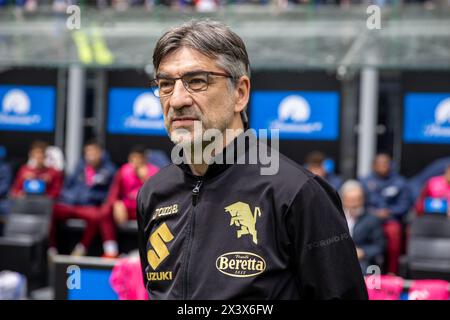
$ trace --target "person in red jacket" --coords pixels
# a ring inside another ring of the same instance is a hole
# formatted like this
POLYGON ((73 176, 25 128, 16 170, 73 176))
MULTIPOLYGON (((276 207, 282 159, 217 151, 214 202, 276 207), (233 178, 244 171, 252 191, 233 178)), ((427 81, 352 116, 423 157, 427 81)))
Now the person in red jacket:
POLYGON ((43 194, 53 199, 58 197, 62 187, 63 180, 63 176, 62 172, 46 166, 45 163, 45 154, 47 146, 47 143, 40 141, 36 141, 31 144, 29 152, 29 161, 20 168, 17 174, 10 193, 12 198, 19 198, 26 195, 25 185, 28 183, 34 183, 44 187, 43 194))
POLYGON ((139 190, 145 182, 159 171, 159 168, 147 162, 145 155, 145 148, 141 146, 134 146, 131 150, 128 156, 128 162, 119 169, 115 176, 108 195, 107 205, 106 209, 113 213, 115 224, 122 225, 129 220, 136 220, 136 202, 137 194, 139 190))
POLYGON ((418 215, 423 215, 425 211, 424 204, 426 198, 430 198, 441 199, 447 203, 447 216, 450 216, 450 163, 448 163, 446 167, 445 171, 443 175, 433 177, 428 180, 421 192, 420 195, 415 204, 415 208, 418 215))
MULTIPOLYGON (((128 162, 121 167, 116 173, 109 190, 107 199, 100 209, 100 217, 99 226, 100 232, 105 239, 116 239, 114 223, 118 225, 123 225, 130 220, 136 220, 136 203, 137 195, 144 182, 157 173, 159 168, 148 163, 146 160, 144 147, 138 146, 134 146, 131 150, 128 156, 128 162)), ((103 258, 115 258, 118 254, 117 250, 113 252, 105 250, 103 258)))

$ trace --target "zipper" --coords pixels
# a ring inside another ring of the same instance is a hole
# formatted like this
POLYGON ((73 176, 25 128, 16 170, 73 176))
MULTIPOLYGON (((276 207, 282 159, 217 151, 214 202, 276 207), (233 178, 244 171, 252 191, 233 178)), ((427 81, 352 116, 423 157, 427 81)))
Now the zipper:
POLYGON ((202 187, 203 182, 202 180, 198 180, 196 184, 196 185, 192 191, 192 205, 195 207, 197 204, 200 191, 201 185, 202 187))
POLYGON ((201 187, 203 183, 203 180, 198 180, 192 192, 192 207, 189 224, 187 234, 187 247, 185 259, 184 264, 184 270, 183 293, 183 300, 188 300, 188 270, 190 253, 192 244, 192 240, 194 232, 195 219, 195 215, 194 213, 196 205, 197 205, 201 187))

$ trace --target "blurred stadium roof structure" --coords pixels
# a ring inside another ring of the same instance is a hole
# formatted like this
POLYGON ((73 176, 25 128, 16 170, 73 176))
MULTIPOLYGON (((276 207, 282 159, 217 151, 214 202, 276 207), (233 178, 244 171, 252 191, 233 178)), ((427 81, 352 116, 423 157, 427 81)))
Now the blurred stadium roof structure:
POLYGON ((0 11, 0 68, 27 66, 67 67, 76 64, 85 64, 93 68, 145 68, 148 72, 152 71, 151 63, 152 53, 156 40, 167 29, 191 18, 210 18, 225 22, 241 35, 246 43, 253 69, 301 70, 310 69, 329 70, 344 74, 348 71, 370 66, 380 69, 416 69, 450 70, 450 9, 448 5, 430 10, 413 6, 382 8, 381 30, 369 30, 366 26, 366 21, 369 16, 366 12, 367 6, 352 6, 345 9, 332 6, 317 7, 309 6, 297 6, 283 12, 272 6, 241 5, 221 7, 217 12, 205 14, 192 11, 177 11, 156 7, 150 12, 131 8, 125 12, 116 12, 110 9, 100 11, 90 8, 81 8, 81 29, 75 33, 66 27, 67 14, 41 11, 37 13, 18 15, 11 9, 0 11), (80 44, 87 39, 102 39, 97 44, 101 47, 103 43, 109 56, 102 63, 95 59, 80 61, 80 44))

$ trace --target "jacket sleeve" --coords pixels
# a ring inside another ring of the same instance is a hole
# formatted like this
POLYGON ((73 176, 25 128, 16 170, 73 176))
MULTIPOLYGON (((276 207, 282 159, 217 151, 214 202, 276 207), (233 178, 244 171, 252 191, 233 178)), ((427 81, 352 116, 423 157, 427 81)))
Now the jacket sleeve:
POLYGON ((88 194, 89 196, 87 197, 89 204, 100 205, 102 205, 106 199, 107 193, 107 191, 101 190, 91 189, 88 194))
POLYGON ((369 237, 370 244, 359 246, 364 252, 365 257, 364 259, 368 261, 372 261, 377 255, 383 254, 385 245, 385 240, 381 220, 375 217, 373 224, 369 237))
POLYGON ((53 175, 52 178, 51 184, 49 187, 48 195, 53 199, 54 199, 58 197, 62 187, 63 181, 63 173, 64 172, 55 170, 53 175))
POLYGON ((60 192, 59 196, 58 201, 68 204, 72 204, 73 205, 77 204, 78 200, 81 196, 78 190, 77 185, 77 181, 83 169, 82 164, 78 164, 73 172, 64 179, 63 180, 63 186, 60 192))
POLYGON ((411 202, 410 191, 406 183, 402 183, 399 188, 400 189, 399 194, 397 198, 393 204, 388 208, 393 216, 400 217, 404 214, 407 213, 411 206, 411 202))
POLYGON ((104 166, 103 173, 105 176, 104 180, 97 183, 92 186, 89 191, 89 201, 95 203, 99 204, 103 204, 107 199, 108 193, 115 174, 115 167, 111 164, 109 164, 104 166))
POLYGON ((355 246, 350 236, 339 197, 331 187, 321 179, 316 177, 311 179, 303 185, 287 209, 285 218, 288 235, 291 243, 291 255, 298 282, 301 298, 306 299, 368 299, 367 292, 359 263, 356 254, 355 246))
POLYGON ((115 175, 112 183, 109 189, 107 197, 102 206, 102 209, 105 214, 108 214, 112 212, 114 204, 119 198, 120 193, 121 177, 122 177, 121 170, 118 170, 115 175))
POLYGON ((423 215, 424 213, 424 204, 425 198, 429 196, 430 192, 429 191, 429 182, 427 182, 421 191, 419 196, 415 204, 415 209, 418 215, 423 215))
POLYGON ((80 174, 82 174, 83 168, 84 167, 80 164, 78 164, 73 173, 67 177, 64 182, 63 189, 71 190, 76 184, 77 179, 80 174))
POLYGON ((6 164, 0 164, 0 199, 6 197, 8 193, 10 186, 12 178, 12 174, 11 169, 9 165, 5 163, 6 164))
POLYGON ((145 262, 147 258, 146 248, 146 244, 144 228, 145 219, 144 218, 144 214, 143 203, 141 199, 142 187, 138 193, 137 200, 137 212, 138 234, 138 246, 141 264, 143 277, 144 281, 144 286, 147 290, 147 282, 148 282, 145 270, 146 266, 145 262))
POLYGON ((111 185, 109 189, 107 200, 108 205, 113 205, 115 201, 119 200, 120 193, 121 189, 121 183, 122 177, 121 170, 118 170, 115 175, 111 185))
POLYGON ((26 167, 22 166, 16 175, 15 179, 11 188, 11 194, 14 198, 14 196, 18 196, 23 190, 23 184, 24 180, 23 178, 25 170, 25 168, 26 167))

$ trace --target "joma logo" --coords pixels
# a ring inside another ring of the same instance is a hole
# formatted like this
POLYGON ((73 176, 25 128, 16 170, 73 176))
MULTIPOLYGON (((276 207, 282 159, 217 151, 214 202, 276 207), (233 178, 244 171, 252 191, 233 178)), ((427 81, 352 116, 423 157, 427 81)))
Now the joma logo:
POLYGON ((174 205, 167 206, 159 208, 156 209, 153 215, 152 219, 156 219, 167 216, 177 214, 178 212, 178 204, 174 204, 174 205))

